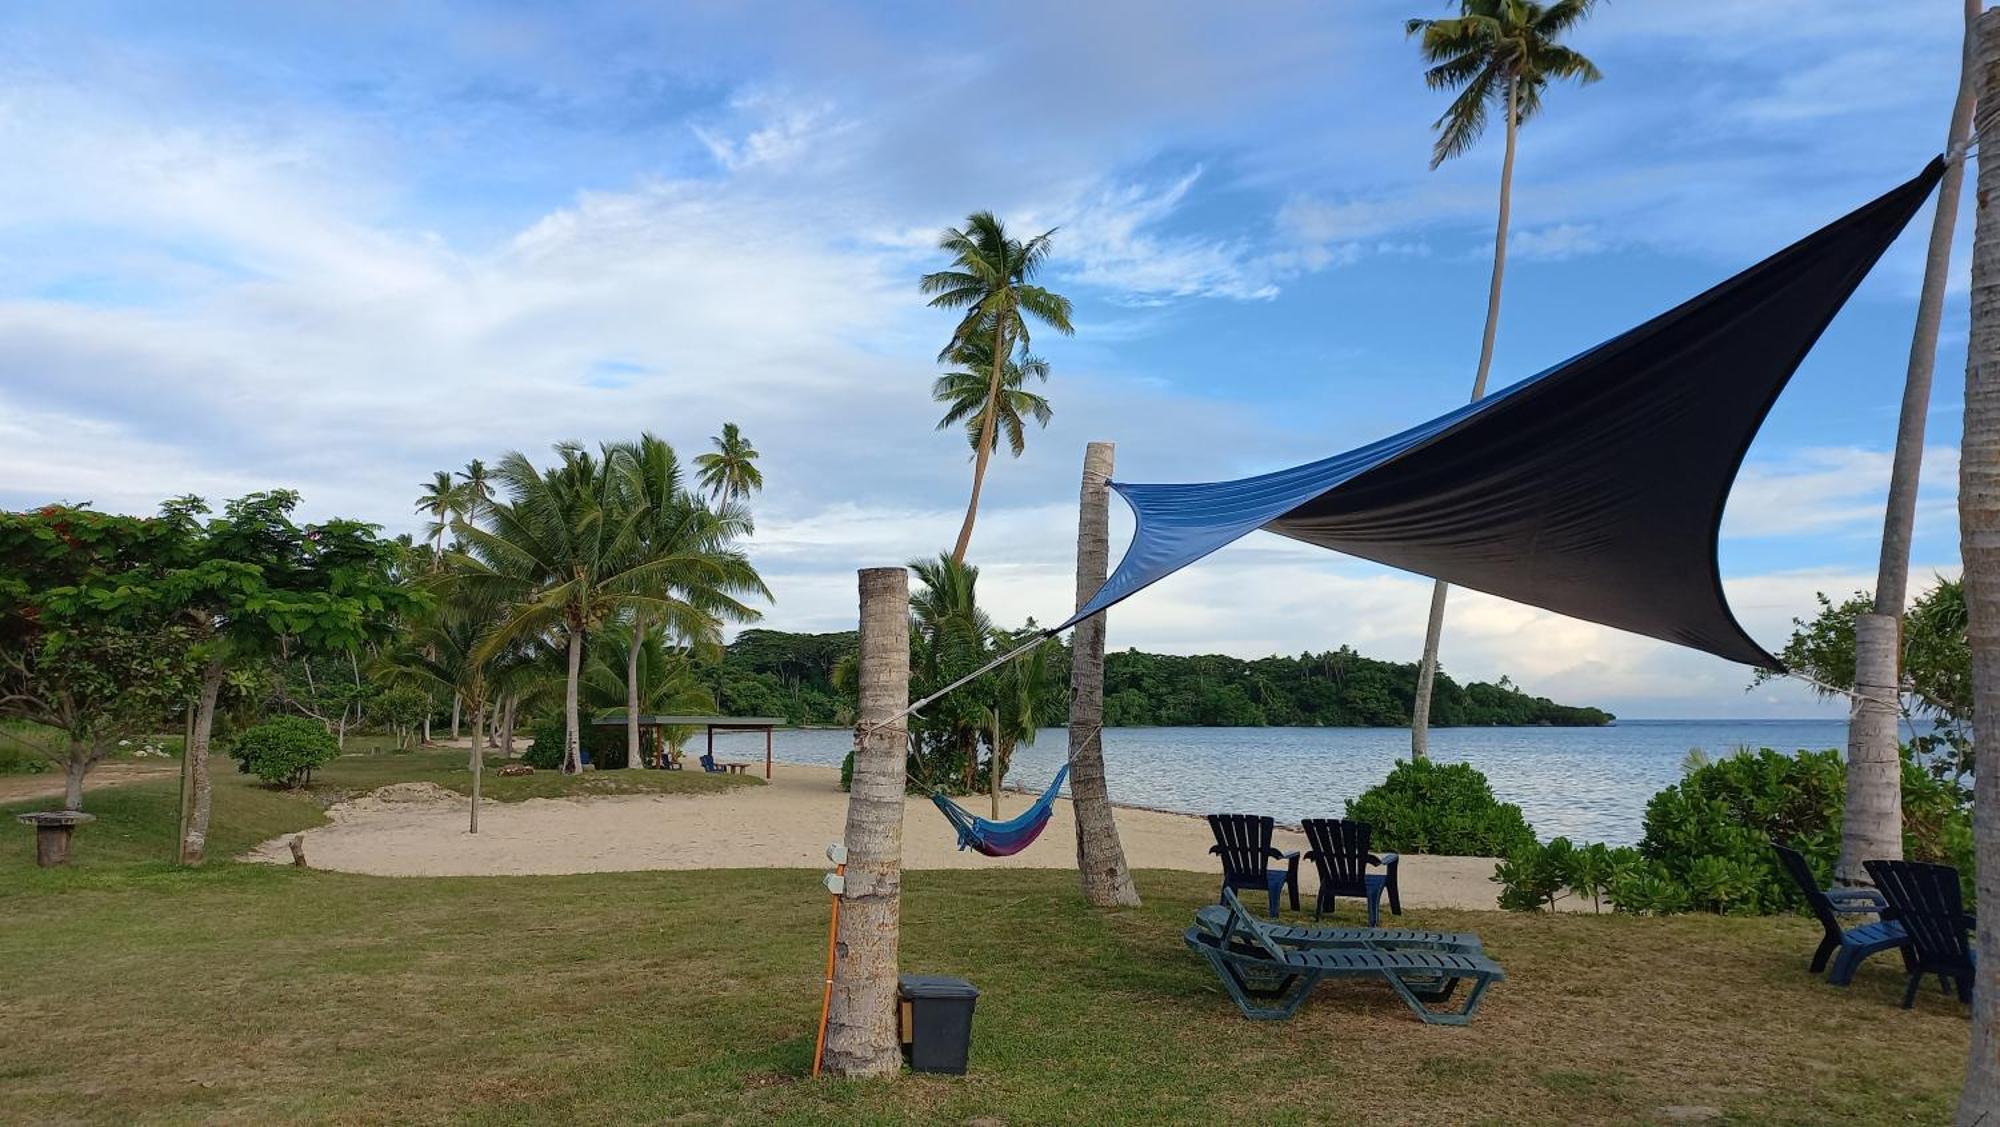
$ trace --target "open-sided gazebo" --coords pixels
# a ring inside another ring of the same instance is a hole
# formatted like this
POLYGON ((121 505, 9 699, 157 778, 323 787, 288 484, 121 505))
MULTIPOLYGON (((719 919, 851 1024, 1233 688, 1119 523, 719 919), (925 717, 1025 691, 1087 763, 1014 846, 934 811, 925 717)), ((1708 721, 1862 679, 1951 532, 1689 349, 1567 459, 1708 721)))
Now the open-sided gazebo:
MULTIPOLYGON (((760 731, 765 735, 765 776, 768 781, 772 775, 773 749, 772 733, 775 728, 789 725, 782 717, 739 717, 663 714, 641 714, 638 719, 643 744, 656 747, 662 742, 659 730, 669 727, 701 728, 706 732, 706 753, 713 758, 715 732, 760 731)), ((624 727, 627 723, 625 715, 593 720, 595 726, 624 727)))

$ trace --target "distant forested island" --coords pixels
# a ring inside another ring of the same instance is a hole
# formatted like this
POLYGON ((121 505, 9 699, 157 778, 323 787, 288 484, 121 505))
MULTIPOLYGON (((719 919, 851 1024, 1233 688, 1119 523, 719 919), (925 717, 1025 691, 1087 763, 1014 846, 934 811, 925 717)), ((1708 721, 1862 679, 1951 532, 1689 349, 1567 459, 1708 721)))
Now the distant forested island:
MULTIPOLYGON (((1336 727, 1407 726, 1414 693, 1416 664, 1376 661, 1345 646, 1325 652, 1247 660, 1223 655, 1166 655, 1127 650, 1107 654, 1105 723, 1111 726, 1285 726, 1336 727)), ((853 695, 836 672, 858 647, 855 631, 813 634, 747 629, 717 655, 700 662, 700 672, 728 714, 784 716, 793 724, 844 725, 853 722, 853 695)), ((1565 705, 1525 693, 1504 676, 1496 683, 1458 684, 1440 670, 1434 689, 1432 723, 1437 726, 1602 726, 1616 719, 1611 713, 1592 707, 1565 705)), ((1050 727, 1066 723, 1069 652, 1066 638, 1049 643, 1046 690, 1041 695, 1039 720, 1050 727)))

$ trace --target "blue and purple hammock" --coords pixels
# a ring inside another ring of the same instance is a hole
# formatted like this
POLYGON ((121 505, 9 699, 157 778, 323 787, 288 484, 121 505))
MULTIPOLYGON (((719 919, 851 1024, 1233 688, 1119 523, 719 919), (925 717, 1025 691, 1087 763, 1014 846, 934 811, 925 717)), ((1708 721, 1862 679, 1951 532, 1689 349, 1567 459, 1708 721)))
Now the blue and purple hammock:
POLYGON ((957 830, 960 849, 971 849, 987 857, 1006 857, 1026 849, 1041 835, 1052 815, 1052 806, 1069 774, 1069 764, 1061 766, 1045 792, 1025 811, 1012 819, 997 821, 977 817, 941 793, 933 792, 932 801, 957 830))

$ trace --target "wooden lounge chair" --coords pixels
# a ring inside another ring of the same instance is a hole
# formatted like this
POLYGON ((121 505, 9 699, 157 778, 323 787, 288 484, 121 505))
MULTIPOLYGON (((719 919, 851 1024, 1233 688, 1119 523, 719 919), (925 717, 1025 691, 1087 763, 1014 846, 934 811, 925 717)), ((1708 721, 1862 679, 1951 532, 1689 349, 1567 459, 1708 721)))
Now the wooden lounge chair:
POLYGON ((1366 822, 1336 819, 1307 819, 1301 824, 1311 849, 1304 856, 1316 866, 1319 882, 1314 918, 1334 911, 1337 897, 1343 895, 1362 898, 1366 903, 1368 927, 1378 927, 1380 900, 1386 890, 1392 915, 1401 915, 1397 870, 1400 855, 1392 852, 1377 856, 1369 851, 1371 828, 1366 822), (1382 873, 1368 873, 1370 865, 1384 868, 1382 873))
POLYGON ((1223 867, 1222 892, 1238 889, 1259 889, 1269 896, 1269 915, 1278 915, 1280 890, 1289 886, 1291 907, 1296 912, 1300 906, 1298 883, 1299 852, 1282 852, 1271 846, 1274 824, 1272 817, 1240 814, 1212 814, 1207 817, 1216 841, 1209 851, 1220 858, 1223 867), (1265 864, 1270 859, 1285 861, 1286 868, 1272 869, 1265 864))
POLYGON ((1331 977, 1379 978, 1387 982, 1421 1020, 1431 1024, 1467 1025, 1489 985, 1505 978, 1502 968, 1481 952, 1410 946, 1393 950, 1370 947, 1287 948, 1276 939, 1273 926, 1242 910, 1238 903, 1221 935, 1213 935, 1197 924, 1183 934, 1188 947, 1208 961, 1245 1017, 1261 1021, 1291 1018, 1319 980, 1331 977), (1458 1008, 1432 1009, 1437 1005, 1448 1005, 1461 980, 1469 980, 1472 986, 1458 1008))
POLYGON ((1972 938, 1977 920, 1964 911, 1959 873, 1951 866, 1911 861, 1869 860, 1863 863, 1909 940, 1907 966, 1909 977, 1902 1008, 1910 1009, 1922 980, 1926 974, 1936 974, 1947 993, 1955 981, 1959 1001, 1971 1003, 1976 958, 1972 938))
MULTIPOLYGON (((1267 935, 1280 946, 1291 949, 1342 948, 1370 948, 1388 950, 1414 947, 1473 952, 1482 951, 1477 934, 1410 929, 1366 927, 1297 927, 1272 923, 1265 925, 1267 935)), ((1207 934, 1219 938, 1230 929, 1232 914, 1247 911, 1233 892, 1225 892, 1223 904, 1201 907, 1196 913, 1195 926, 1207 934)))
POLYGON ((1861 888, 1820 888, 1801 852, 1772 840, 1771 845, 1825 931, 1808 970, 1815 975, 1825 969, 1836 950, 1840 953, 1827 980, 1836 986, 1848 986, 1861 963, 1877 952, 1904 947, 1908 940, 1900 924, 1886 918, 1844 929, 1840 915, 1880 915, 1887 910, 1887 903, 1876 890, 1861 888))

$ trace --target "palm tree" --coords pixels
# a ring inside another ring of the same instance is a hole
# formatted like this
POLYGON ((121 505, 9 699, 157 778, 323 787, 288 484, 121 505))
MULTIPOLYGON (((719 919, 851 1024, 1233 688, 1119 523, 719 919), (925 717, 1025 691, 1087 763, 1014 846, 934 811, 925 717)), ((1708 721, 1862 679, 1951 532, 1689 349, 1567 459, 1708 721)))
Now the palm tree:
MULTIPOLYGON (((987 661, 995 630, 986 614, 978 608, 976 594, 978 568, 942 554, 934 559, 916 560, 908 564, 922 588, 910 596, 912 649, 911 668, 913 688, 925 696, 971 671, 987 661)), ((988 708, 976 693, 954 693, 933 704, 915 724, 920 754, 916 764, 920 782, 934 787, 944 783, 939 774, 954 766, 959 770, 961 786, 969 793, 976 781, 978 742, 986 724, 988 708)))
POLYGON ((762 489, 764 482, 760 471, 755 464, 759 454, 735 423, 725 423, 721 435, 710 437, 716 452, 700 454, 695 459, 699 484, 718 502, 732 502, 762 489))
POLYGON ((433 542, 432 571, 442 568, 444 552, 444 534, 454 519, 463 514, 465 495, 450 471, 435 471, 432 481, 422 485, 415 511, 432 519, 427 535, 433 542))
POLYGON ((483 460, 475 458, 468 461, 464 469, 458 471, 463 502, 463 514, 466 521, 476 524, 480 518, 484 507, 492 498, 491 478, 483 460))
MULTIPOLYGON (((1470 149, 1483 134, 1491 108, 1503 109, 1505 143, 1500 185, 1495 249, 1481 349, 1471 399, 1482 398, 1491 364, 1499 315, 1511 205, 1511 187, 1519 126, 1539 110, 1544 89, 1555 79, 1590 84, 1602 76, 1590 59, 1556 41, 1590 14, 1597 0, 1460 0, 1460 16, 1444 19, 1409 19, 1405 32, 1420 39, 1427 85, 1434 90, 1456 90, 1460 93, 1433 126, 1438 132, 1430 164, 1433 169, 1470 149)), ((1412 757, 1426 757, 1431 692, 1436 672, 1448 585, 1440 579, 1434 585, 1412 713, 1412 757)))
MULTIPOLYGON (((626 568, 624 586, 632 635, 643 638, 654 625, 665 629, 673 640, 694 645, 719 641, 722 624, 754 621, 760 615, 740 600, 746 596, 770 597, 770 592, 735 542, 752 530, 748 511, 724 499, 712 508, 683 488, 678 460, 670 444, 647 433, 636 442, 615 447, 622 470, 621 494, 623 506, 638 513, 633 549, 635 557, 626 568)), ((631 695, 626 704, 628 766, 640 766, 638 647, 628 647, 627 685, 631 695)), ((756 458, 730 424, 723 436, 756 458)))
MULTIPOLYGON (((584 699, 595 714, 618 712, 630 717, 639 714, 711 714, 717 706, 713 693, 698 679, 688 651, 668 644, 659 630, 635 634, 630 624, 618 624, 600 634, 598 645, 594 645, 583 678, 584 699)), ((669 728, 666 734, 673 750, 677 750, 693 729, 669 728)), ((628 767, 643 767, 643 749, 629 752, 628 767)))
MULTIPOLYGON (((1886 508, 1872 615, 1857 620, 1855 634, 1855 692, 1851 700, 1842 842, 1834 876, 1843 884, 1867 884, 1864 859, 1902 857, 1901 776, 1897 697, 1898 646, 1907 590, 1910 549, 1934 365, 1973 108, 1974 71, 1969 58, 1964 61, 1945 148, 1951 157, 1940 183, 1908 363, 1886 508)), ((1965 0, 1966 50, 1970 50, 1982 0, 1965 0)))
POLYGON ((953 255, 952 268, 923 276, 920 291, 931 296, 930 307, 965 311, 948 344, 939 352, 939 360, 955 359, 974 338, 991 342, 985 350, 990 369, 979 437, 974 440, 974 478, 966 515, 950 558, 962 564, 969 546, 989 457, 996 443, 992 433, 1005 380, 1005 365, 1018 347, 1025 354, 1030 338, 1025 314, 1065 335, 1073 334, 1070 300, 1030 282, 1050 253, 1053 229, 1023 242, 1008 236, 1001 221, 988 211, 970 214, 963 229, 947 228, 940 237, 939 248, 953 255))
POLYGON ((962 368, 939 377, 934 383, 931 397, 948 408, 936 428, 942 431, 956 425, 966 426, 968 442, 976 449, 982 436, 988 438, 989 449, 996 449, 1004 432, 1012 455, 1019 458, 1025 447, 1025 416, 1045 428, 1052 417, 1052 409, 1044 397, 1023 388, 1029 376, 1046 382, 1049 364, 1040 358, 1023 354, 1018 360, 1010 358, 1004 366, 998 398, 989 398, 990 341, 980 337, 971 340, 952 357, 962 368), (989 424, 988 407, 998 411, 998 426, 989 424))
POLYGON ((479 595, 505 604, 505 612, 480 645, 485 656, 528 639, 557 635, 567 651, 565 686, 565 774, 581 771, 579 685, 586 636, 622 606, 632 578, 627 569, 635 556, 642 513, 622 503, 619 466, 623 456, 609 449, 598 457, 571 443, 556 446, 561 464, 541 472, 520 452, 507 453, 494 474, 508 498, 488 504, 486 529, 460 521, 455 527, 470 549, 456 560, 463 572, 457 579, 479 595))

